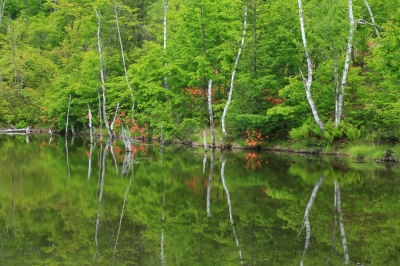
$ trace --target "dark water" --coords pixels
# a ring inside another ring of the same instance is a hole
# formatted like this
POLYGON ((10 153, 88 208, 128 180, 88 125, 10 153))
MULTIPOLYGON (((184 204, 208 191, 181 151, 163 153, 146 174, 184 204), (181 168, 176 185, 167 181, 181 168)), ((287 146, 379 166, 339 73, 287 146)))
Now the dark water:
POLYGON ((0 265, 240 265, 355 265, 359 263, 366 265, 400 265, 400 176, 398 168, 389 169, 373 162, 357 163, 347 158, 319 157, 242 151, 206 153, 201 149, 173 146, 162 148, 156 145, 135 145, 133 154, 126 156, 121 143, 91 145, 82 139, 68 140, 43 136, 30 136, 28 144, 24 136, 0 136, 0 265))

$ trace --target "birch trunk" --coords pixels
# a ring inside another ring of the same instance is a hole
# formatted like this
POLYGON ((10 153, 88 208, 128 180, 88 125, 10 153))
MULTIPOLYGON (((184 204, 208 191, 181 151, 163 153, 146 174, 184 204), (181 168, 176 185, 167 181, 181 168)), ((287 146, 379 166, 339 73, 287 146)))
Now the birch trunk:
POLYGON ((119 105, 119 104, 118 102, 116 109, 113 120, 112 121, 110 127, 112 134, 113 137, 116 138, 116 135, 114 129, 114 124, 118 115, 119 105))
POLYGON ((1 29, 3 14, 4 14, 4 10, 6 2, 6 0, 2 0, 1 2, 0 0, 0 29, 1 29))
POLYGON ((203 134, 204 144, 204 148, 207 152, 207 147, 206 134, 205 130, 203 130, 203 134))
POLYGON ((210 119, 210 126, 212 138, 212 140, 211 146, 214 150, 215 146, 215 139, 214 124, 213 119, 212 102, 212 81, 210 78, 208 85, 208 107, 210 119))
POLYGON ((226 136, 225 119, 232 97, 234 84, 234 80, 237 68, 237 67, 240 57, 244 44, 247 27, 247 13, 248 9, 247 5, 246 5, 244 13, 244 28, 241 41, 238 52, 233 69, 231 77, 230 87, 229 91, 228 100, 224 108, 222 118, 221 117, 222 125, 222 130, 224 135, 226 136))
POLYGON ((70 93, 69 97, 68 108, 67 113, 66 124, 66 128, 65 135, 67 138, 68 132, 69 116, 70 111, 71 95, 70 93))
POLYGON ((300 70, 304 83, 305 90, 306 94, 306 97, 312 112, 315 121, 320 129, 323 134, 325 130, 324 125, 319 117, 315 104, 312 98, 311 92, 311 88, 313 77, 313 64, 311 58, 311 54, 307 47, 307 41, 305 31, 305 25, 303 15, 302 5, 302 1, 298 0, 299 16, 303 46, 305 52, 307 63, 307 67, 308 69, 307 80, 304 76, 300 70))
POLYGON ((341 82, 339 91, 338 100, 336 104, 337 108, 335 108, 335 125, 336 127, 340 124, 341 120, 343 105, 343 101, 346 83, 347 81, 347 74, 348 72, 351 59, 354 32, 355 32, 356 25, 354 21, 352 5, 352 0, 348 0, 348 10, 349 24, 350 24, 348 40, 347 44, 345 62, 343 70, 341 82))
POLYGON ((380 40, 380 36, 378 28, 375 24, 375 20, 371 9, 369 5, 367 0, 364 0, 364 2, 367 8, 371 18, 371 22, 373 23, 375 30, 376 33, 379 40, 380 40))
POLYGON ((99 92, 97 89, 98 95, 98 105, 99 121, 100 125, 99 123, 100 134, 99 132, 100 136, 100 140, 102 140, 102 132, 103 134, 102 127, 102 118, 101 103, 101 97, 99 92))
POLYGON ((98 48, 99 56, 100 70, 100 74, 102 89, 102 101, 103 99, 102 107, 103 117, 105 126, 107 130, 107 133, 109 137, 111 136, 111 132, 107 117, 106 110, 106 92, 104 74, 103 64, 102 55, 102 49, 100 35, 101 22, 100 11, 96 9, 96 13, 98 20, 98 28, 97 32, 98 48))
MULTIPOLYGON (((166 55, 167 41, 167 18, 168 4, 168 0, 164 0, 164 10, 163 27, 163 34, 164 40, 163 44, 164 50, 164 55, 166 55)), ((164 85, 166 90, 168 90, 167 76, 165 74, 164 79, 164 85)), ((165 68, 167 65, 167 63, 164 63, 165 68)))
POLYGON ((90 138, 90 142, 92 145, 93 141, 93 137, 92 126, 92 115, 91 110, 89 104, 88 106, 88 112, 89 124, 90 138))
POLYGON ((132 102, 131 119, 134 120, 134 105, 135 107, 133 91, 130 85, 128 76, 127 71, 125 59, 123 45, 120 30, 119 24, 117 6, 115 2, 114 5, 115 17, 117 28, 121 52, 122 61, 125 75, 125 78, 128 88, 129 89, 132 102))

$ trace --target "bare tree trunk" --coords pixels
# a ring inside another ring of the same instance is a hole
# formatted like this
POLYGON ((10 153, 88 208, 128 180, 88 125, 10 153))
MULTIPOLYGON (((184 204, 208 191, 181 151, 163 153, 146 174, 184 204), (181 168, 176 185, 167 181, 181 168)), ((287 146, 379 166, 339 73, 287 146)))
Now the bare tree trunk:
POLYGON ((69 96, 68 108, 67 112, 67 116, 66 120, 67 118, 66 125, 65 135, 67 138, 68 133, 68 129, 69 117, 70 109, 71 97, 71 93, 69 96))
POLYGON ((133 91, 130 85, 128 76, 127 71, 125 59, 123 45, 120 30, 119 24, 117 6, 115 2, 114 5, 115 16, 117 28, 119 40, 121 51, 122 60, 123 64, 126 82, 129 89, 132 102, 131 118, 133 123, 134 117, 134 105, 135 107, 133 91))
POLYGON ((6 2, 6 0, 0 0, 0 29, 1 29, 3 14, 4 14, 4 10, 6 2))
POLYGON ((302 1, 298 0, 299 16, 301 30, 303 45, 305 52, 307 62, 308 72, 307 79, 305 78, 303 74, 300 69, 300 71, 303 79, 307 100, 311 109, 314 119, 319 127, 322 133, 325 131, 324 125, 319 117, 315 104, 312 98, 311 92, 311 88, 313 77, 313 64, 311 58, 311 54, 307 47, 307 41, 305 31, 305 25, 303 15, 302 5, 302 1))
POLYGON ((206 134, 205 130, 203 130, 204 145, 204 148, 207 152, 207 147, 206 134))
POLYGON ((112 121, 110 127, 112 134, 113 137, 116 138, 116 134, 114 130, 114 124, 118 115, 119 105, 119 104, 118 102, 116 109, 113 120, 112 121))
POLYGON ((99 120, 100 126, 99 124, 100 134, 99 132, 100 136, 100 140, 102 140, 102 136, 103 132, 102 127, 102 118, 101 103, 101 97, 99 92, 97 89, 98 95, 98 106, 99 120))
MULTIPOLYGON (((163 23, 163 27, 164 33, 163 31, 164 43, 163 41, 164 49, 164 55, 166 55, 167 41, 167 18, 168 4, 168 0, 164 0, 164 14, 163 23)), ((164 76, 164 83, 165 89, 169 90, 168 89, 167 76, 164 76)), ((167 63, 164 63, 165 67, 167 66, 167 63)))
POLYGON ((354 21, 352 5, 352 0, 348 0, 348 14, 350 27, 349 29, 349 33, 346 52, 345 62, 343 70, 338 99, 337 105, 337 109, 335 111, 335 125, 336 127, 340 124, 341 120, 343 105, 343 101, 345 88, 347 81, 347 74, 348 72, 351 59, 352 50, 353 44, 353 38, 356 26, 355 22, 354 21))
POLYGON ((26 11, 25 9, 26 17, 26 26, 29 26, 29 14, 28 10, 29 12, 28 7, 29 7, 28 3, 28 0, 24 0, 26 11))
POLYGON ((237 67, 244 44, 247 27, 247 13, 248 9, 247 5, 246 5, 244 13, 244 28, 241 41, 238 52, 233 69, 231 77, 230 87, 229 91, 228 100, 224 108, 223 114, 221 119, 222 123, 222 130, 224 135, 226 136, 225 119, 232 97, 233 90, 234 84, 234 80, 237 68, 237 67))
POLYGON ((366 5, 371 18, 371 21, 374 25, 375 31, 377 36, 380 42, 380 36, 378 28, 375 23, 375 20, 371 9, 369 5, 367 0, 364 0, 365 5, 366 5))
POLYGON ((212 140, 211 146, 214 150, 215 146, 215 139, 214 124, 213 119, 212 102, 212 81, 210 78, 208 85, 208 107, 210 119, 210 126, 212 138, 212 140))
POLYGON ((92 126, 92 115, 91 110, 89 104, 88 106, 88 112, 89 124, 90 138, 90 142, 92 145, 93 141, 93 137, 92 126))
POLYGON ((102 49, 100 35, 101 22, 100 11, 96 9, 96 13, 98 18, 98 28, 97 32, 98 46, 100 65, 100 73, 102 89, 102 95, 103 105, 102 103, 103 115, 104 123, 107 130, 108 137, 112 136, 111 135, 111 132, 107 117, 106 108, 106 92, 104 74, 103 64, 102 55, 102 49))
POLYGON ((253 69, 254 77, 257 78, 257 0, 254 0, 254 6, 253 25, 253 69))

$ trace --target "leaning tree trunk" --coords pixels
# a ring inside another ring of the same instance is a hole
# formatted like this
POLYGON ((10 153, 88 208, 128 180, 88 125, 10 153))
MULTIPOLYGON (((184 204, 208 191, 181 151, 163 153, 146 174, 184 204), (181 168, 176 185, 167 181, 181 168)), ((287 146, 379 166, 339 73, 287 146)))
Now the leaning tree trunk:
POLYGON ((103 64, 102 57, 102 51, 100 35, 101 21, 100 15, 100 11, 96 9, 96 13, 98 18, 98 28, 97 32, 98 46, 99 57, 100 67, 100 74, 102 89, 102 100, 103 100, 102 104, 102 108, 104 123, 107 130, 107 133, 109 137, 111 136, 111 132, 107 117, 106 110, 106 92, 104 74, 103 64))
POLYGON ((117 29, 119 40, 121 51, 121 53, 123 65, 125 76, 126 81, 128 88, 129 89, 132 102, 132 108, 131 113, 132 123, 134 119, 134 105, 135 107, 133 91, 130 85, 128 76, 127 71, 125 59, 123 45, 120 30, 119 24, 117 6, 115 2, 114 4, 115 17, 116 21, 117 29))
POLYGON ((347 74, 348 72, 351 59, 352 48, 353 44, 353 38, 356 26, 353 15, 352 4, 352 0, 348 0, 348 13, 350 26, 348 39, 346 51, 345 63, 344 66, 342 76, 338 97, 335 110, 335 125, 336 127, 340 124, 341 120, 343 105, 343 101, 345 88, 347 80, 347 74))
POLYGON ((317 109, 311 95, 311 88, 313 76, 313 64, 311 58, 311 54, 307 47, 307 41, 305 31, 305 25, 303 15, 302 5, 302 1, 298 0, 299 16, 301 30, 303 45, 305 52, 307 63, 308 72, 307 79, 304 76, 300 70, 303 80, 307 99, 313 115, 315 121, 319 127, 322 133, 325 131, 324 125, 323 124, 318 114, 317 109))
POLYGON ((244 28, 241 41, 238 52, 233 69, 231 77, 230 87, 229 91, 228 100, 224 108, 222 118, 221 117, 222 125, 222 130, 224 135, 226 135, 225 120, 226 115, 231 101, 233 92, 234 80, 236 72, 237 67, 244 44, 247 27, 247 14, 248 8, 246 4, 244 15, 244 28))

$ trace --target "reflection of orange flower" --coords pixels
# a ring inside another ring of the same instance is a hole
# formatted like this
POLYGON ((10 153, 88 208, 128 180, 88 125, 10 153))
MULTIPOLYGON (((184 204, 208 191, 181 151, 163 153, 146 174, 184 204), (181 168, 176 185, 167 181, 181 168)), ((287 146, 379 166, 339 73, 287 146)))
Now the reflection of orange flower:
POLYGON ((86 150, 85 154, 88 159, 90 159, 90 151, 86 150))

